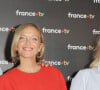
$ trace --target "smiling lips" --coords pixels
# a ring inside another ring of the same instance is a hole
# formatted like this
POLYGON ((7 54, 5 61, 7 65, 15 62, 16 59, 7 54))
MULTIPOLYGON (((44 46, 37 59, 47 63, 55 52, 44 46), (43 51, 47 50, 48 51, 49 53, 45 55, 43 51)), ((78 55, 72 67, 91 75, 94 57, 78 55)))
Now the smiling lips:
POLYGON ((30 47, 24 47, 23 50, 26 51, 32 51, 34 49, 30 47))

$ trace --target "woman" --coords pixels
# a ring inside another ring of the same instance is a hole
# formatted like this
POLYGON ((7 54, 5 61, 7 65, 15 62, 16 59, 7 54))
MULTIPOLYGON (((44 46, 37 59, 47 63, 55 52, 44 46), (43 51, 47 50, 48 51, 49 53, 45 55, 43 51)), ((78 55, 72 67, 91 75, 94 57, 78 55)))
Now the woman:
POLYGON ((15 28, 15 34, 12 43, 11 50, 11 54, 14 61, 17 60, 21 61, 20 62, 20 64, 16 67, 7 72, 3 75, 0 78, 0 90, 67 90, 66 84, 65 83, 64 78, 62 74, 57 68, 49 66, 47 67, 43 67, 40 65, 36 63, 43 58, 44 50, 44 41, 43 36, 40 29, 34 24, 30 23, 20 25, 16 30, 15 28))
POLYGON ((90 64, 90 68, 88 69, 80 70, 73 80, 72 81, 71 87, 70 90, 100 90, 100 35, 97 39, 97 45, 95 49, 95 53, 93 62, 90 64))

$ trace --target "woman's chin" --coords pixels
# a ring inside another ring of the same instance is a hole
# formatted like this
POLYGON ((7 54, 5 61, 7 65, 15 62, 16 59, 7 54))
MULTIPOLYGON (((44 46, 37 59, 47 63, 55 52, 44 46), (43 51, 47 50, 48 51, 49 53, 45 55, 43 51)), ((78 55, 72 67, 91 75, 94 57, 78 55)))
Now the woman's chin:
POLYGON ((32 57, 36 55, 31 54, 23 54, 25 55, 21 55, 21 57, 28 58, 34 58, 32 57))

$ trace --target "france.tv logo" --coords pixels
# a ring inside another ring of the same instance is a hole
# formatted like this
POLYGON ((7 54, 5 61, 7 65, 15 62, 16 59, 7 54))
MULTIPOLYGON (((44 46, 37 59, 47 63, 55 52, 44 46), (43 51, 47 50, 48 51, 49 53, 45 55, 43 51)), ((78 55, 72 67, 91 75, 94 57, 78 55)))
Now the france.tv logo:
POLYGON ((91 45, 83 46, 77 46, 69 44, 67 46, 68 50, 83 50, 84 51, 89 50, 93 50, 95 48, 91 45))
POLYGON ((12 26, 11 28, 7 27, 0 27, 0 32, 7 32, 12 31, 13 33, 15 28, 12 26))
POLYGON ((62 60, 47 60, 43 59, 42 61, 45 61, 43 62, 48 63, 55 66, 61 66, 62 65, 67 66, 71 63, 69 61, 65 60, 65 59, 61 61, 62 60))
POLYGON ((92 1, 96 4, 100 4, 100 0, 94 0, 92 1))
POLYGON ((42 12, 38 11, 29 12, 25 11, 16 10, 16 16, 43 16, 46 15, 42 12))
POLYGON ((43 27, 42 30, 43 33, 54 34, 62 34, 60 33, 69 34, 70 32, 70 30, 68 29, 56 29, 50 28, 52 29, 48 29, 45 27, 43 27))
POLYGON ((7 27, 0 27, 0 32, 8 32, 9 30, 9 28, 7 27))
POLYGON ((95 17, 95 15, 91 14, 78 14, 77 12, 77 14, 69 12, 67 15, 68 15, 68 18, 72 18, 76 19, 80 18, 81 19, 94 19, 95 17))
POLYGON ((95 29, 92 30, 93 35, 100 35, 100 31, 99 31, 95 29))

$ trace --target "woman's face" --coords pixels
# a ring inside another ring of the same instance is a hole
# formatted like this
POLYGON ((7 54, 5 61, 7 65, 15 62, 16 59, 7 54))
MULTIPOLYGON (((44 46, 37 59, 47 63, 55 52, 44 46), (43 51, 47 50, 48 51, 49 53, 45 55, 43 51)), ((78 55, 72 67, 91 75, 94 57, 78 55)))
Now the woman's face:
POLYGON ((17 45, 17 49, 19 54, 19 57, 30 58, 36 58, 37 53, 39 52, 42 46, 42 44, 40 42, 40 35, 36 28, 32 27, 33 26, 29 26, 24 29, 23 30, 20 35, 19 40, 17 45))

